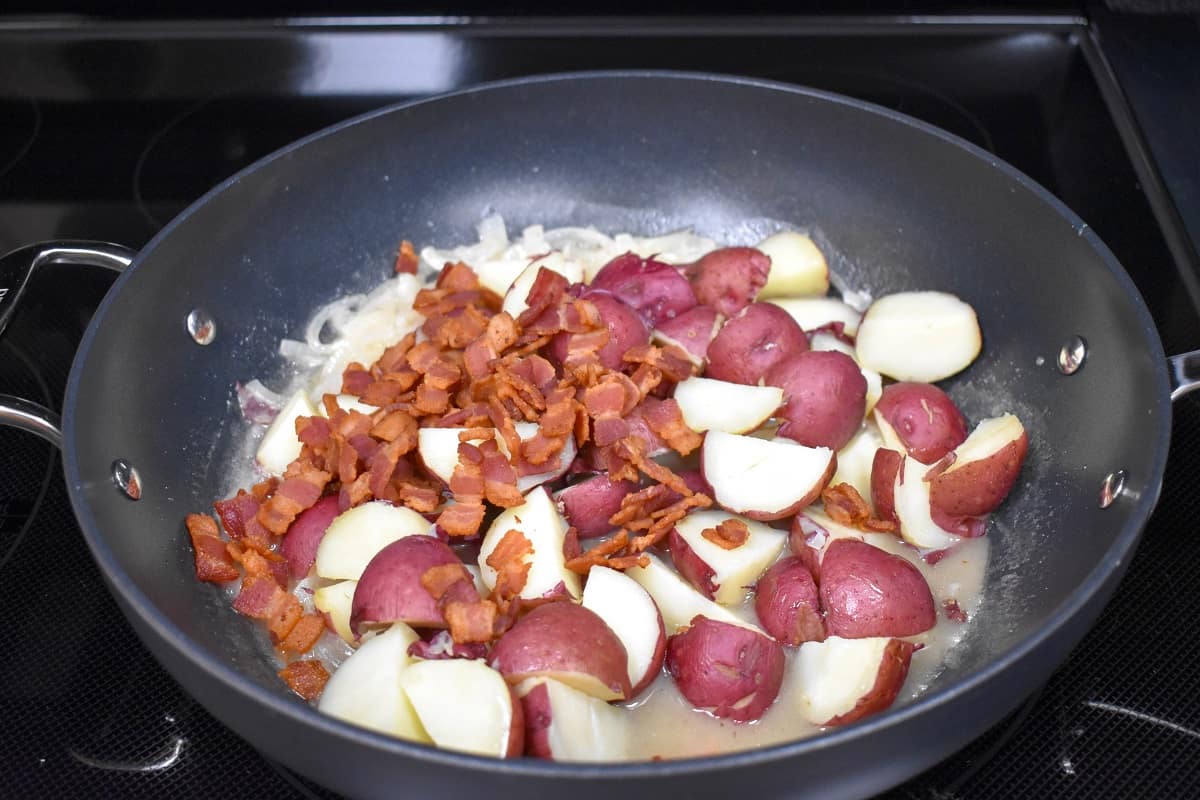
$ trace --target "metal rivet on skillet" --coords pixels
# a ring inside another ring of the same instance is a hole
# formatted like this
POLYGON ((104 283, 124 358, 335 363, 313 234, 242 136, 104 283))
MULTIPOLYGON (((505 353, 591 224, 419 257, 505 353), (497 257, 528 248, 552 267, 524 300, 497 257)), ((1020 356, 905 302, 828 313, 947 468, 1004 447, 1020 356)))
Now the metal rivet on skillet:
POLYGON ((1120 496, 1124 491, 1127 474, 1125 470, 1121 469, 1108 474, 1104 479, 1102 483, 1099 502, 1101 508, 1107 508, 1113 504, 1120 496))
POLYGON ((1071 375, 1078 371, 1083 364, 1087 351, 1087 344, 1083 337, 1075 335, 1068 339, 1059 352, 1057 365, 1060 371, 1066 375, 1071 375))
POLYGON ((196 308, 189 313, 186 319, 186 327, 193 340, 201 345, 206 345, 212 342, 216 333, 216 325, 214 320, 208 312, 200 308, 196 308))
POLYGON ((140 499, 142 493, 140 477, 135 468, 123 459, 115 459, 112 464, 112 476, 114 484, 129 498, 136 501, 140 499))

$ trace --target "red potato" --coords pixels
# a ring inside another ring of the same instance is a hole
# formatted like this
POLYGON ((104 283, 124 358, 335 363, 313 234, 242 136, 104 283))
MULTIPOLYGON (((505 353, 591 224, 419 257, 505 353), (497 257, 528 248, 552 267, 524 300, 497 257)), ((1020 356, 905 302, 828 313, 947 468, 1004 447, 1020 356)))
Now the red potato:
POLYGON ((817 585, 812 573, 800 556, 789 556, 778 561, 763 574, 755 589, 755 609, 760 624, 771 636, 784 645, 800 645, 807 641, 822 641, 826 636, 825 625, 820 612, 820 599, 817 585))
POLYGON ((891 638, 845 639, 831 636, 822 642, 808 642, 801 646, 794 666, 799 687, 798 696, 801 714, 814 725, 829 726, 848 724, 888 708, 895 700, 904 684, 915 648, 913 643, 891 638))
POLYGON ((936 623, 936 611, 932 594, 926 580, 917 568, 907 560, 866 543, 849 539, 838 539, 829 545, 821 562, 820 575, 820 600, 825 613, 825 625, 830 635, 846 638, 897 637, 916 635, 932 628, 936 623))
POLYGON ((423 728, 438 747, 494 757, 515 757, 523 754, 525 725, 522 703, 501 675, 481 661, 465 659, 416 660, 400 671, 399 682, 423 728))
POLYGON ((777 306, 769 303, 753 303, 739 315, 727 320, 707 349, 708 364, 705 371, 705 377, 755 386, 780 361, 789 356, 809 349, 808 339, 789 314, 777 306))
POLYGON ((701 449, 701 470, 712 491, 712 497, 722 508, 756 520, 782 519, 805 507, 817 498, 836 470, 836 454, 829 448, 809 448, 785 439, 767 440, 713 430, 706 433, 701 449))
POLYGON ((691 281, 696 297, 700 303, 710 306, 726 316, 732 316, 752 302, 767 281, 771 264, 770 258, 757 249, 746 247, 728 247, 712 251, 684 269, 691 281))
POLYGON ((827 447, 836 451, 845 446, 860 428, 865 413, 867 382, 855 361, 843 353, 835 351, 808 351, 791 354, 780 360, 766 373, 765 382, 783 389, 785 401, 778 414, 783 419, 779 434, 810 447, 827 447))
POLYGON ((786 542, 786 535, 761 522, 737 517, 726 512, 711 510, 695 510, 677 522, 668 535, 670 554, 678 572, 704 596, 724 605, 738 605, 744 600, 747 589, 753 586, 765 569, 776 560, 786 542), (728 522, 738 522, 747 530, 746 538, 736 547, 724 547, 705 537, 704 532, 728 522))
POLYGON ((318 547, 329 525, 339 513, 338 497, 334 495, 322 498, 299 515, 288 529, 280 545, 280 552, 287 561, 290 575, 297 580, 307 576, 315 561, 318 547))
POLYGON ((899 381, 934 382, 958 373, 972 363, 981 350, 982 338, 975 311, 971 306, 952 294, 932 291, 913 291, 891 294, 875 300, 862 317, 856 337, 856 355, 864 367, 899 381))
MULTIPOLYGON (((415 627, 445 627, 445 622, 435 600, 421 584, 421 576, 431 568, 448 564, 462 564, 448 545, 433 537, 423 536, 410 536, 398 540, 383 548, 368 564, 354 592, 350 621, 351 628, 357 636, 363 624, 402 621, 415 627)), ((460 587, 463 600, 468 602, 480 599, 473 583, 464 568, 464 580, 460 587)))
POLYGON ((621 761, 631 758, 629 731, 630 721, 625 710, 585 694, 557 681, 537 677, 521 683, 515 690, 521 700, 525 725, 525 753, 530 756, 559 761, 621 761))
MULTIPOLYGON (((623 364, 623 356, 626 351, 649 340, 649 328, 639 313, 609 292, 597 290, 587 290, 580 297, 595 305, 609 332, 608 342, 598 351, 600 362, 609 369, 619 369, 623 364)), ((563 363, 569 353, 572 339, 576 336, 584 336, 588 334, 572 334, 563 332, 556 335, 550 345, 550 353, 559 363, 563 363)))
POLYGON ((930 504, 943 515, 951 517, 978 517, 995 510, 1005 498, 1015 483, 1028 449, 1028 436, 1019 419, 1010 413, 999 417, 982 421, 966 440, 947 459, 953 459, 945 469, 934 476, 930 484, 930 504))
POLYGON ((629 697, 634 697, 650 685, 660 672, 665 655, 666 643, 665 625, 658 607, 647 591, 637 581, 621 572, 602 566, 595 566, 589 571, 582 601, 583 606, 600 616, 621 641, 626 650, 629 679, 632 686, 629 697))
POLYGON ((947 514, 938 507, 931 504, 930 511, 930 517, 934 524, 945 531, 964 538, 976 538, 986 534, 987 516, 955 516, 947 514))
POLYGON ((636 482, 630 481, 610 481, 607 474, 600 473, 565 488, 554 494, 556 505, 569 524, 574 527, 581 540, 605 535, 613 529, 608 519, 619 510, 624 497, 639 488, 636 482))
POLYGON ((666 665, 682 695, 694 706, 718 717, 743 722, 759 719, 775 700, 782 683, 785 661, 784 651, 780 644, 766 636, 746 628, 697 616, 686 630, 670 638, 667 649, 666 665))
POLYGON ((652 339, 662 344, 673 344, 681 348, 697 366, 703 367, 707 360, 708 349, 724 322, 724 317, 711 307, 704 305, 698 305, 672 318, 659 322, 652 333, 652 339))
POLYGON ((896 477, 904 457, 897 451, 885 448, 879 448, 874 455, 871 474, 871 497, 877 518, 899 524, 895 509, 895 487, 896 477))
POLYGON ((644 259, 631 252, 614 258, 597 273, 590 284, 590 288, 608 291, 642 315, 650 326, 655 327, 682 314, 698 304, 690 282, 671 265, 649 258, 644 259))
POLYGON ((968 431, 965 417, 946 393, 933 384, 914 382, 900 382, 885 387, 875 407, 875 415, 886 420, 909 455, 924 464, 933 464, 966 440, 968 431))
POLYGON ((629 697, 632 689, 627 668, 627 653, 619 638, 595 612, 570 602, 560 601, 538 606, 521 619, 494 644, 488 663, 502 673, 511 685, 533 677, 548 677, 562 682, 601 700, 619 700, 629 697))

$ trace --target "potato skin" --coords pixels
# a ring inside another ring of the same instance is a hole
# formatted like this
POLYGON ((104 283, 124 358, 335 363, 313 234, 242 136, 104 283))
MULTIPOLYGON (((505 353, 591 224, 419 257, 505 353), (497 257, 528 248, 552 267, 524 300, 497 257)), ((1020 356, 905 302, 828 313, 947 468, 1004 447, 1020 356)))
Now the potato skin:
POLYGON ((727 247, 712 251, 684 269, 691 281, 696 298, 701 303, 712 307, 729 318, 752 302, 767 281, 771 262, 770 257, 755 248, 745 247, 727 247))
POLYGON ((875 409, 893 428, 910 456, 925 464, 933 464, 967 439, 968 431, 966 419, 950 397, 938 387, 932 384, 916 382, 900 382, 885 387, 875 409))
MULTIPOLYGON (((415 627, 446 627, 443 615, 436 602, 421 584, 421 577, 430 568, 446 564, 461 564, 460 559, 448 545, 432 536, 408 536, 393 542, 384 548, 368 563, 357 585, 352 602, 350 625, 357 634, 362 623, 403 621, 415 627)), ((478 594, 471 580, 466 580, 462 588, 464 601, 478 600, 478 594)))
POLYGON ((524 735, 524 754, 530 756, 545 759, 553 760, 553 754, 549 740, 549 731, 553 718, 548 689, 545 683, 540 683, 527 692, 517 703, 522 707, 524 735))
POLYGON ((994 511, 1003 501, 1015 483, 1028 450, 1028 435, 1023 431, 1020 437, 1006 445, 989 457, 971 462, 949 472, 944 471, 934 477, 930 485, 930 504, 947 517, 979 517, 994 511))
POLYGON ((899 524, 899 520, 895 510, 895 481, 903 460, 904 456, 897 451, 886 448, 879 448, 876 452, 873 460, 871 475, 871 499, 877 518, 899 524))
POLYGON ((526 747, 526 726, 524 709, 521 698, 516 695, 515 687, 509 685, 509 691, 512 708, 512 715, 510 725, 510 732, 507 750, 504 757, 513 758, 524 754, 526 747))
POLYGON ((756 385, 779 362, 790 355, 809 350, 808 339, 793 318, 783 309, 768 303, 753 303, 742 314, 727 321, 707 348, 708 364, 704 372, 707 377, 748 385, 756 385))
POLYGON ((333 495, 318 500, 316 504, 302 512, 290 526, 280 544, 279 552, 287 561, 290 575, 296 579, 305 578, 315 562, 317 549, 324 534, 330 523, 340 512, 337 495, 333 495))
POLYGON ((782 683, 785 661, 783 648, 778 642, 744 627, 696 616, 685 631, 671 637, 667 646, 666 666, 684 697, 696 707, 707 710, 715 716, 742 722, 759 719, 775 699, 782 683))
POLYGON ((516 684, 529 677, 551 673, 581 673, 593 676, 621 698, 629 698, 631 691, 625 647, 604 621, 592 611, 569 601, 555 601, 536 607, 521 619, 495 643, 487 663, 502 673, 510 684, 516 684))
POLYGON ((631 481, 610 481, 606 473, 600 473, 567 487, 556 494, 555 499, 568 524, 574 527, 580 539, 602 536, 610 532, 612 527, 607 520, 620 509, 622 499, 628 494, 637 490, 638 485, 631 481))
POLYGON ((936 611, 932 594, 924 577, 916 567, 903 558, 861 541, 840 538, 829 545, 821 562, 820 575, 820 594, 828 635, 845 638, 892 637, 916 635, 932 628, 936 623, 936 611))
POLYGON ((811 447, 828 447, 836 451, 841 449, 860 428, 865 413, 867 384, 862 372, 852 358, 838 351, 807 351, 789 355, 772 366, 765 376, 765 383, 783 388, 785 401, 779 413, 784 420, 779 429, 780 435, 811 447))
MULTIPOLYGON (((609 369, 619 369, 623 364, 623 356, 626 351, 649 340, 649 328, 640 314, 611 293, 601 290, 587 290, 580 297, 594 304, 609 331, 609 341, 600 349, 598 355, 602 364, 609 369)), ((563 332, 556 335, 551 342, 550 353, 559 363, 563 363, 569 353, 571 340, 576 334, 563 332)))
POLYGON ((825 726, 834 726, 848 724, 884 710, 892 705, 905 682, 915 647, 913 643, 894 638, 886 647, 873 687, 860 698, 853 709, 826 722, 825 726))
POLYGON ((715 573, 711 567, 696 554, 676 529, 672 528, 668 535, 668 545, 672 561, 680 575, 700 593, 709 599, 714 599, 718 587, 712 580, 715 573))
POLYGON ((591 288, 609 291, 619 299, 641 314, 651 327, 655 327, 666 321, 674 318, 698 304, 690 282, 672 266, 652 258, 644 259, 634 253, 630 252, 614 258, 597 273, 590 284, 591 288))
POLYGON ((826 635, 824 622, 820 612, 820 598, 816 581, 802 558, 791 556, 777 562, 764 572, 755 589, 755 609, 760 624, 771 636, 784 645, 797 646, 807 641, 823 641, 826 635))
POLYGON ((656 334, 676 344, 686 352, 697 365, 706 364, 708 349, 725 319, 714 309, 704 305, 697 305, 673 318, 658 322, 655 327, 656 334))

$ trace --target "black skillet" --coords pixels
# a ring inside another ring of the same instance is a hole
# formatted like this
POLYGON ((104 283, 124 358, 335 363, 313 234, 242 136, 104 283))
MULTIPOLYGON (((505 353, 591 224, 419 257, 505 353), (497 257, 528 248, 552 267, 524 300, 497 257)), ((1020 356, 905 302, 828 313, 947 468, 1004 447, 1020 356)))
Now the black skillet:
MULTIPOLYGON (((892 786, 964 746, 1044 681, 1094 621, 1119 580, 1158 496, 1168 447, 1171 394, 1188 390, 1189 357, 1166 360, 1148 312, 1132 281, 1088 226, 1034 182, 975 146, 903 115, 844 97, 770 82, 704 75, 648 72, 564 75, 504 82, 382 110, 318 133, 259 161, 198 200, 137 254, 101 304, 83 339, 68 382, 60 439, 71 499, 83 533, 122 610, 156 658, 209 710, 263 753, 338 791, 362 797, 506 796, 620 797, 864 796, 892 786), (234 384, 256 376, 281 377, 278 339, 298 336, 313 309, 342 293, 366 289, 387 276, 399 238, 441 245, 472 241, 477 221, 496 210, 514 230, 533 222, 652 233, 689 225, 721 242, 748 244, 781 226, 811 229, 830 249, 832 265, 851 285, 880 293, 930 287, 956 293, 977 308, 986 341, 981 359, 946 385, 971 420, 1010 409, 1023 418, 1032 438, 1020 486, 993 522, 986 602, 953 660, 925 695, 863 722, 792 744, 704 759, 598 766, 477 758, 389 739, 321 715, 290 694, 276 676, 262 630, 234 613, 224 593, 196 581, 182 520, 187 512, 207 509, 226 487, 229 461, 245 431, 233 395, 234 384)), ((120 269, 132 255, 110 245, 29 247, 0 261, 0 328, 7 318, 33 263, 80 261, 120 269)), ((56 420, 43 409, 4 397, 0 419, 57 440, 56 420)))

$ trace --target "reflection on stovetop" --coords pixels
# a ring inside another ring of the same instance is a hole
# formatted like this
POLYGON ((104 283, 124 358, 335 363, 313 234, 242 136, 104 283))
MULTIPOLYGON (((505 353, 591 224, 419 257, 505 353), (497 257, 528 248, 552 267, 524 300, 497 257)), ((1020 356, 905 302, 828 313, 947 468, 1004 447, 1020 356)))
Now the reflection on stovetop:
MULTIPOLYGON (((197 29, 167 38, 71 33, 0 37, 0 86, 0 213, 0 250, 51 237, 101 238, 139 246, 206 189, 272 150, 315 130, 378 106, 483 80, 570 69, 664 67, 739 73, 803 83, 881 103, 937 124, 1017 165, 1076 209, 1120 257, 1146 298, 1169 351, 1195 343, 1200 325, 1174 271, 1157 226, 1073 32, 1050 25, 1037 30, 891 36, 746 34, 598 36, 482 35, 460 27, 409 32, 270 31, 238 36, 197 29)), ((9 643, 0 695, 0 770, 8 796, 330 797, 329 793, 264 758, 213 719, 160 669, 123 622, 75 528, 56 455, 41 441, 0 428, 0 601, 9 643)), ((1200 607, 1200 539, 1191 529, 1200 501, 1186 486, 1200 468, 1200 401, 1186 399, 1177 409, 1166 489, 1127 578, 1094 630, 1060 671, 1004 722, 956 755, 886 796, 930 800, 1027 796, 1194 796, 1200 789, 1200 707, 1190 699, 1200 674, 1200 643, 1190 633, 1200 607)), ((0 390, 53 404, 62 394, 73 348, 110 278, 60 269, 39 275, 0 347, 0 390)))

